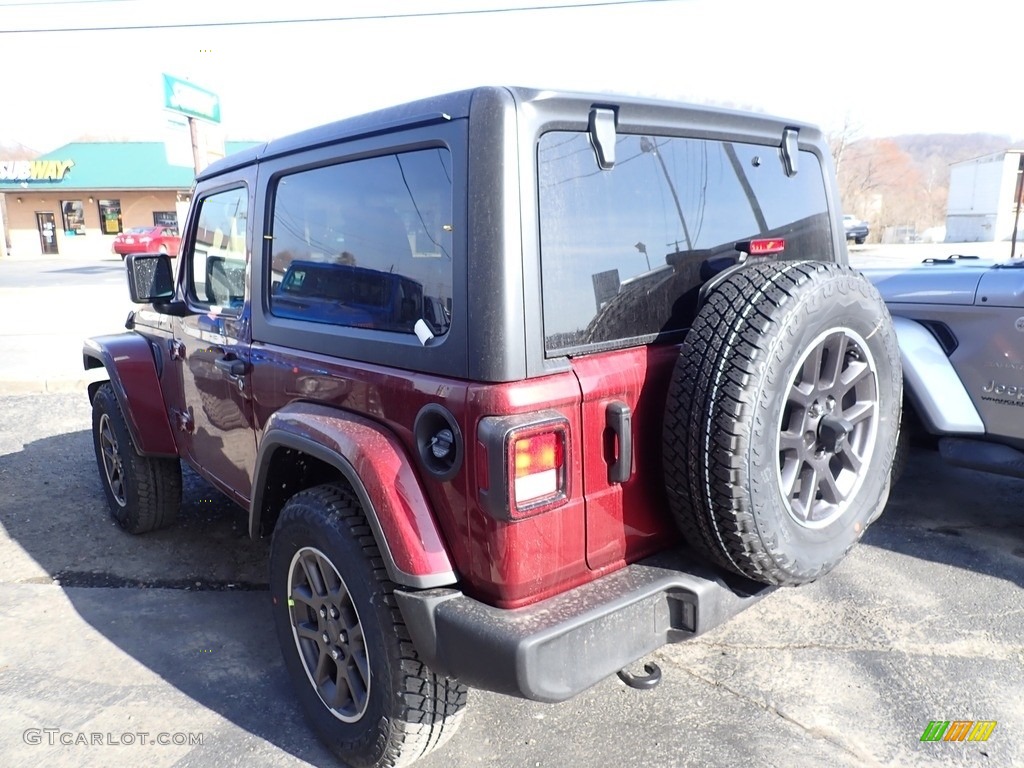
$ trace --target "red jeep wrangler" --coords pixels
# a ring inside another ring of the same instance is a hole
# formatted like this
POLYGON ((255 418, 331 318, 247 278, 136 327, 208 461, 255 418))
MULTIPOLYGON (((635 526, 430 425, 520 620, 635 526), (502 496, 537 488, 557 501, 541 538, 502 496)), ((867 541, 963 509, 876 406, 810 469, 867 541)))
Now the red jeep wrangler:
POLYGON ((272 536, 270 600, 284 659, 302 705, 319 735, 344 760, 355 765, 404 765, 444 742, 458 724, 469 686, 544 701, 563 701, 616 672, 633 686, 654 685, 660 673, 652 663, 636 678, 623 669, 668 642, 684 641, 720 624, 773 587, 811 582, 835 566, 886 504, 900 415, 902 373, 890 318, 874 287, 846 265, 845 238, 827 146, 818 129, 773 118, 630 98, 482 87, 396 107, 279 139, 217 162, 198 177, 175 272, 167 255, 130 255, 126 263, 135 311, 125 333, 86 341, 85 367, 105 367, 110 380, 90 387, 97 461, 112 514, 125 530, 137 534, 170 524, 181 501, 181 459, 249 512, 251 536, 272 536))

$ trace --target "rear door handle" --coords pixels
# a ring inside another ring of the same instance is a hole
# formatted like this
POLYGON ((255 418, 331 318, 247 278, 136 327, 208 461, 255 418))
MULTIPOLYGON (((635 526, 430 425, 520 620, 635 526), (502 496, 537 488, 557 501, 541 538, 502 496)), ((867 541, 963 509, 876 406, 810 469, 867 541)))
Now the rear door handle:
POLYGON ((617 451, 615 459, 609 463, 608 472, 608 483, 624 483, 629 480, 632 473, 633 456, 632 443, 632 415, 631 408, 625 403, 617 401, 608 404, 606 411, 606 426, 614 433, 617 451))

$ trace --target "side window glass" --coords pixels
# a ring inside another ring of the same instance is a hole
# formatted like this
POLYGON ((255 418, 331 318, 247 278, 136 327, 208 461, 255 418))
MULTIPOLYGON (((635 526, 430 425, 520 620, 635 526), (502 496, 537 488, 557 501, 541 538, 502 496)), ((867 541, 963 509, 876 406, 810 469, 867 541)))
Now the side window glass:
POLYGON ((352 161, 280 177, 275 188, 270 265, 270 310, 277 317, 411 334, 425 329, 435 337, 447 333, 452 309, 452 206, 451 157, 446 149, 435 148, 352 161))
POLYGON ((247 196, 245 188, 224 191, 204 198, 199 202, 200 208, 192 251, 188 256, 189 293, 192 300, 198 303, 238 311, 244 302, 245 289, 247 196))

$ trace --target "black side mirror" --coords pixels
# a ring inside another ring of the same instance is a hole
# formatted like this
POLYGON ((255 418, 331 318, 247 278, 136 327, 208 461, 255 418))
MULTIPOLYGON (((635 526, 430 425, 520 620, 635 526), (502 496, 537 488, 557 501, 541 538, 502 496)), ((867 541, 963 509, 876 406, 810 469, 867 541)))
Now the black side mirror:
POLYGON ((170 301, 174 295, 174 278, 169 254, 129 254, 126 258, 127 275, 131 300, 138 304, 144 304, 170 301))

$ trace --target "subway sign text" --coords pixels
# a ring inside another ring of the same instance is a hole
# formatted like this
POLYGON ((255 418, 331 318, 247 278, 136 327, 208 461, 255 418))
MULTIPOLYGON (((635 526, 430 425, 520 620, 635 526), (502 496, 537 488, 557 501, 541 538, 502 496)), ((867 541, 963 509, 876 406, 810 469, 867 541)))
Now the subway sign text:
POLYGON ((74 160, 16 160, 4 161, 0 160, 0 182, 62 181, 67 173, 74 164, 74 160))

